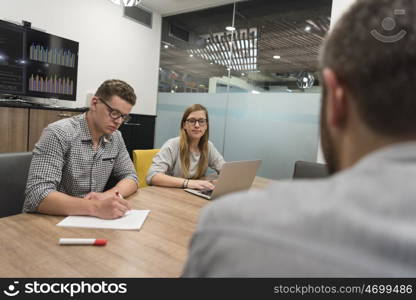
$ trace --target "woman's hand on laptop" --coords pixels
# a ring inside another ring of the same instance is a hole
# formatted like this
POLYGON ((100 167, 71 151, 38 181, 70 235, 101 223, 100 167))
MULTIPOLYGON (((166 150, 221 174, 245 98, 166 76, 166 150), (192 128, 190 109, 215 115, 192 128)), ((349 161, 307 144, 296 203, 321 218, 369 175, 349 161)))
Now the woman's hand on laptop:
POLYGON ((189 180, 188 184, 188 188, 202 190, 213 190, 215 186, 210 181, 202 180, 189 180))

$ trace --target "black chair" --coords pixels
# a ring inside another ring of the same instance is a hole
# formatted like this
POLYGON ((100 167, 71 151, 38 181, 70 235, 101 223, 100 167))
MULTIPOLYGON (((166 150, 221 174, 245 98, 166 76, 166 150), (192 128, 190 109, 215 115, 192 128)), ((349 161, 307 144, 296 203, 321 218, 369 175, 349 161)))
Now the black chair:
POLYGON ((8 153, 0 154, 0 191, 1 195, 0 200, 0 217, 4 217, 21 213, 22 211, 24 200, 24 193, 28 176, 30 165, 32 158, 32 152, 21 152, 17 153, 8 153))
POLYGON ((295 164, 294 168, 293 179, 312 178, 318 178, 327 177, 328 173, 327 166, 324 164, 317 163, 304 161, 296 161, 295 164))

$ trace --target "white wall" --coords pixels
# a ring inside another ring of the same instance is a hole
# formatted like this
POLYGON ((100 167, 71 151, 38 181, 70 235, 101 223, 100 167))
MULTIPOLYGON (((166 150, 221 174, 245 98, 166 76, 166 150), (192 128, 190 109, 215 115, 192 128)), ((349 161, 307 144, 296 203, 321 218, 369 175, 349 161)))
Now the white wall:
MULTIPOLYGON (((350 6, 356 1, 354 0, 333 0, 332 10, 331 15, 331 28, 332 28, 342 15, 343 13, 347 11, 350 6)), ((317 162, 321 163, 325 162, 322 151, 321 144, 318 149, 317 162)))
POLYGON ((349 8, 355 1, 356 0, 333 0, 332 10, 331 15, 331 27, 337 22, 344 12, 346 12, 349 8))
POLYGON ((139 114, 156 115, 156 108, 161 30, 161 16, 154 12, 152 29, 123 17, 123 8, 113 4, 107 0, 18 0, 8 1, 2 0, 0 4, 0 19, 20 22, 24 20, 31 22, 33 28, 44 30, 49 33, 80 42, 79 53, 77 95, 77 101, 58 101, 57 105, 69 107, 79 107, 88 106, 87 100, 87 93, 94 93, 98 87, 104 80, 114 78, 125 80, 134 88, 139 100, 131 112, 139 114))

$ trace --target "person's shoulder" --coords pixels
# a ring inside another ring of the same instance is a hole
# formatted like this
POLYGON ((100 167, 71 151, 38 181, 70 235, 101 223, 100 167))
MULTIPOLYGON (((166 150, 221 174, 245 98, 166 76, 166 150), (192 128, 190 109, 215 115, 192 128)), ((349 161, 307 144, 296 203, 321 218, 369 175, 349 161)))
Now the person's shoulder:
POLYGON ((208 143, 208 149, 211 151, 215 149, 216 150, 217 149, 212 141, 209 140, 208 143))
POLYGON ((178 136, 167 140, 166 143, 171 144, 175 144, 179 145, 180 141, 180 137, 178 136))
POLYGON ((278 225, 282 222, 297 224, 304 214, 308 214, 311 210, 315 210, 323 207, 328 208, 332 199, 329 195, 331 187, 331 179, 319 179, 321 180, 275 181, 266 188, 239 192, 224 196, 214 201, 203 209, 202 219, 206 220, 206 225, 211 224, 224 228, 228 226, 236 228, 247 227, 260 227, 267 223, 278 225))
POLYGON ((170 139, 169 139, 163 144, 162 148, 178 149, 180 144, 180 137, 175 137, 170 139))
POLYGON ((47 130, 55 134, 56 136, 64 138, 69 138, 80 133, 80 129, 81 125, 80 124, 82 116, 83 115, 78 115, 76 116, 56 121, 52 123, 47 126, 47 130))
POLYGON ((77 124, 78 116, 74 116, 76 117, 65 118, 54 122, 49 124, 48 127, 52 129, 62 129, 62 130, 66 129, 70 129, 76 126, 77 124))

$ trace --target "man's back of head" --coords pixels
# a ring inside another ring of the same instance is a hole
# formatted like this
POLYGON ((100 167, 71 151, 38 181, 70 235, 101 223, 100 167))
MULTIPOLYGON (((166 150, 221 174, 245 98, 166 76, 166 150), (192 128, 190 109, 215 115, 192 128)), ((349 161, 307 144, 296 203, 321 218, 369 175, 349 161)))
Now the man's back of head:
POLYGON ((349 168, 365 156, 386 146, 397 143, 416 139, 416 101, 414 101, 414 82, 416 82, 416 51, 416 24, 414 20, 416 16, 416 2, 411 0, 358 0, 336 25, 324 44, 320 61, 322 70, 323 96, 321 115, 321 138, 323 151, 330 173, 349 168))
POLYGON ((330 68, 335 72, 341 82, 347 86, 355 101, 360 115, 369 128, 381 134, 398 136, 415 135, 416 131, 416 102, 414 98, 416 77, 416 0, 358 0, 336 25, 325 43, 321 58, 321 68, 330 68))

